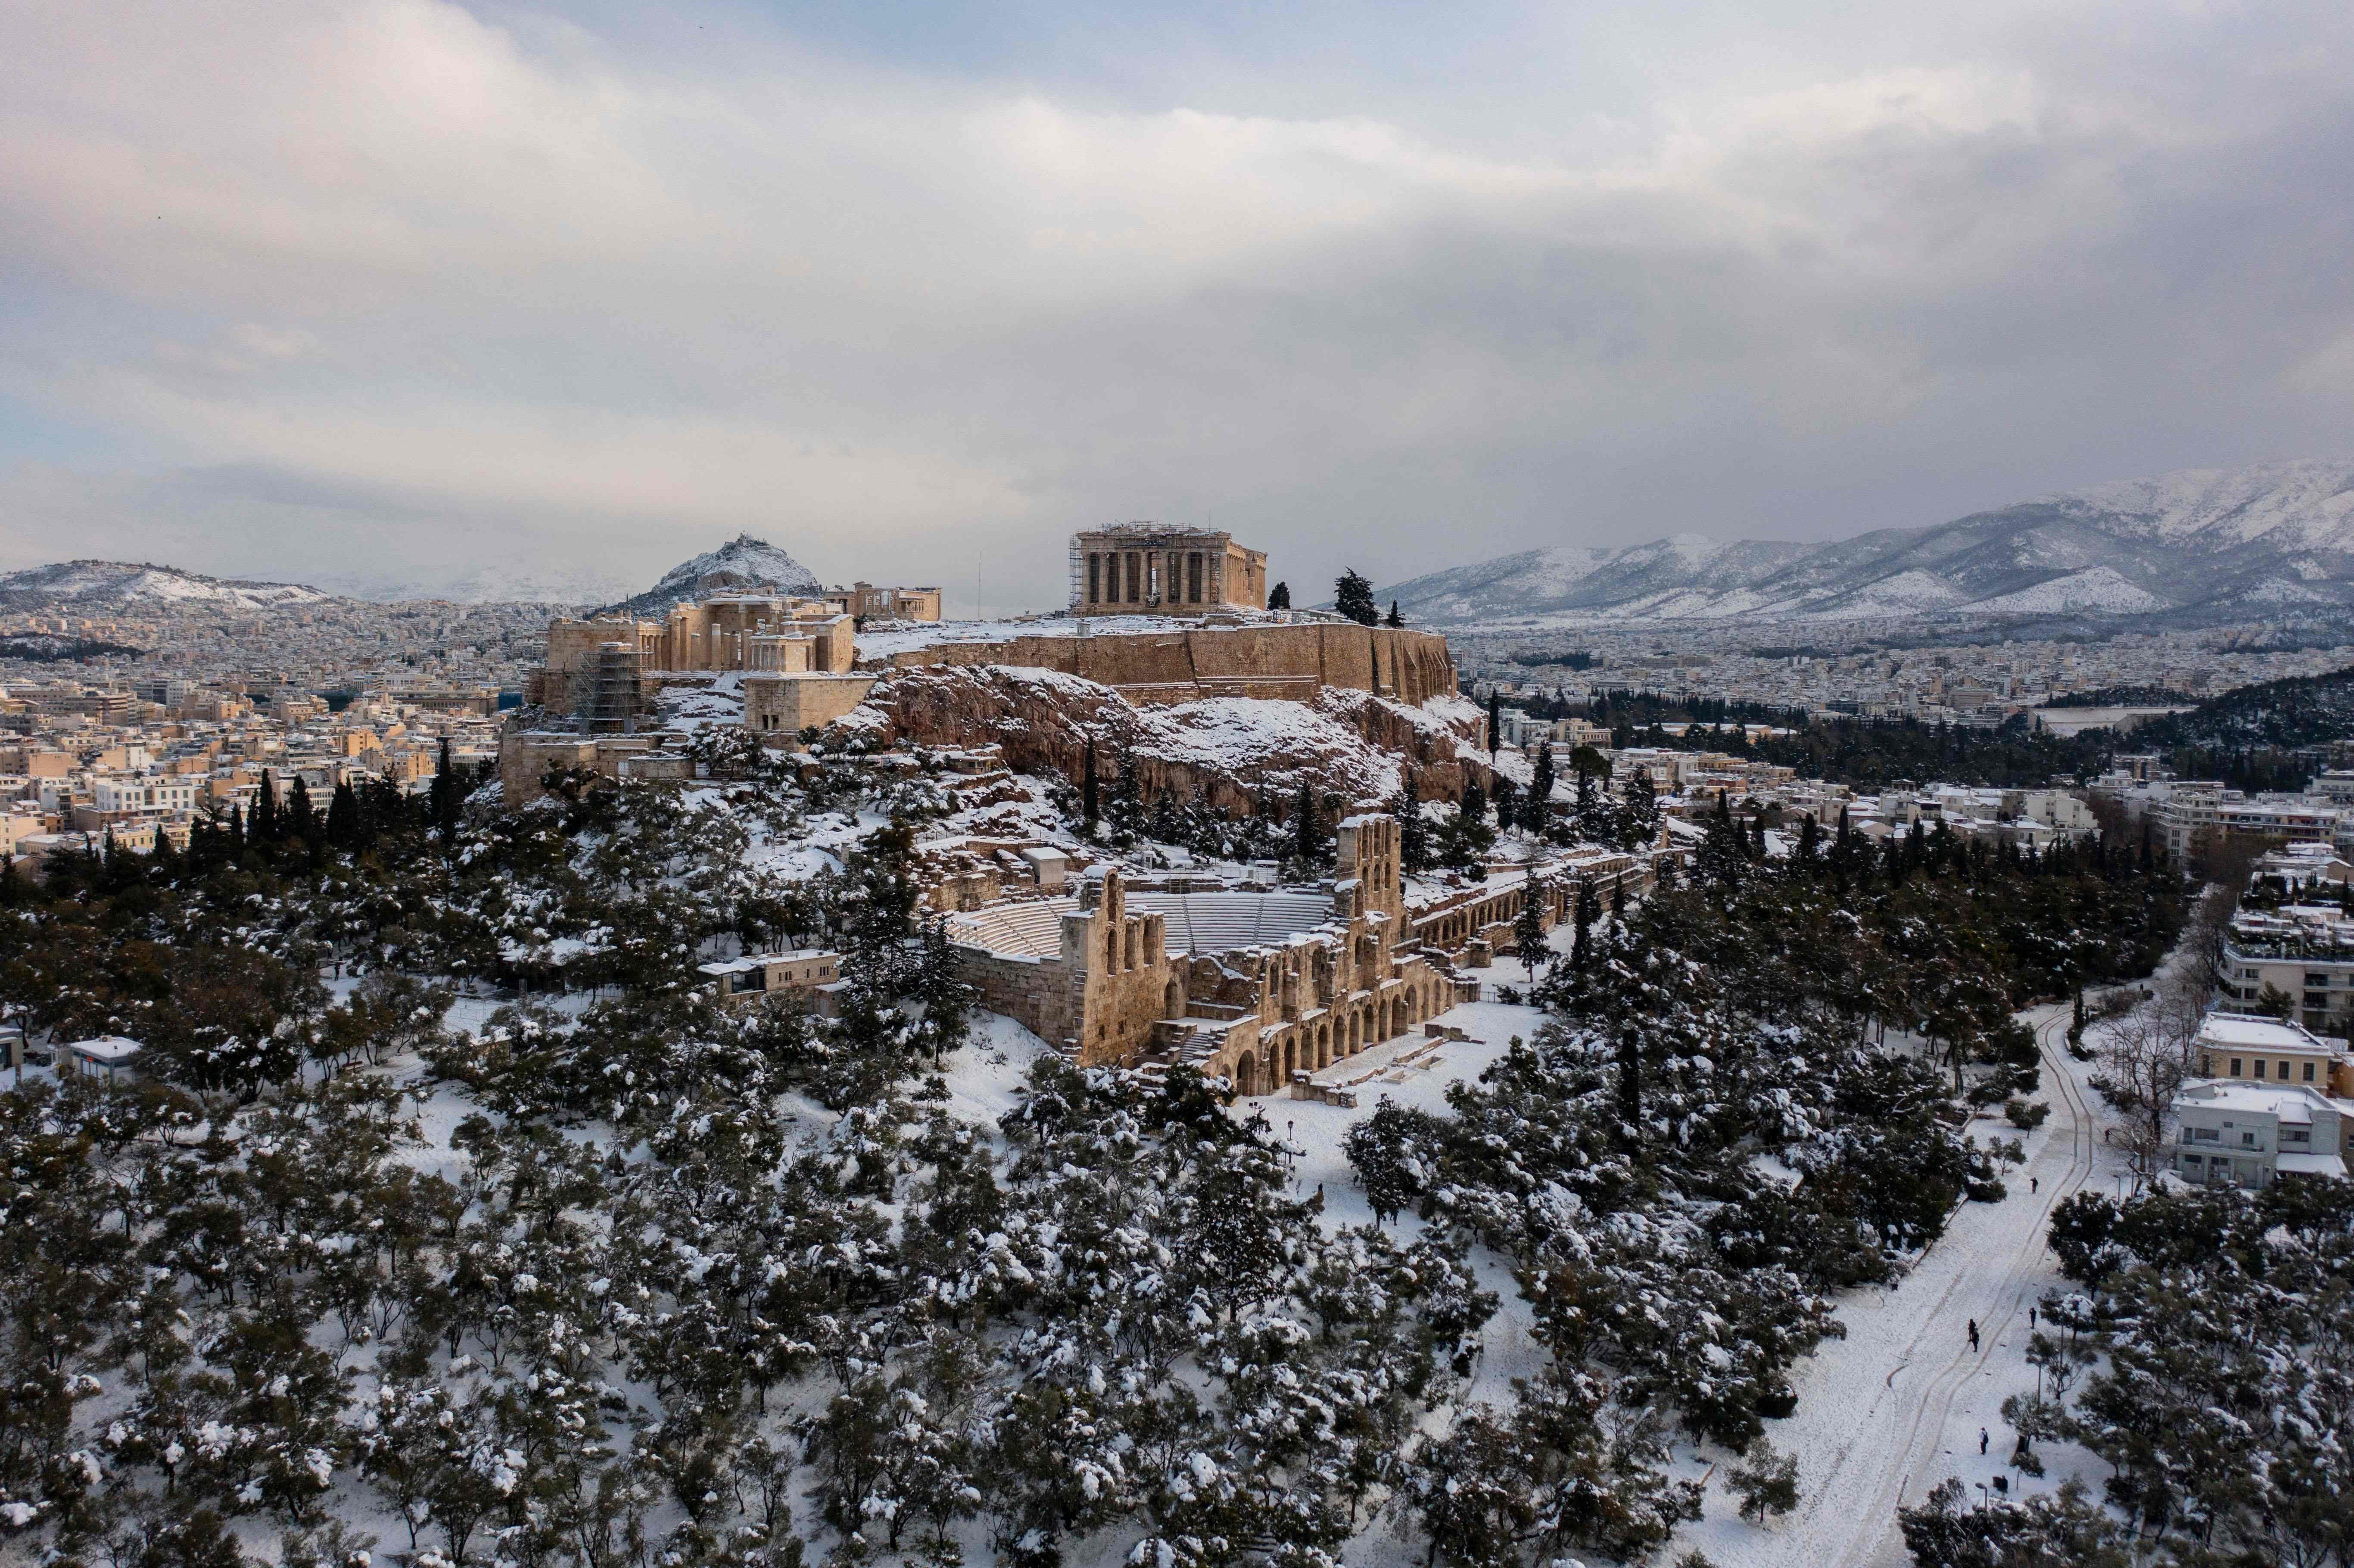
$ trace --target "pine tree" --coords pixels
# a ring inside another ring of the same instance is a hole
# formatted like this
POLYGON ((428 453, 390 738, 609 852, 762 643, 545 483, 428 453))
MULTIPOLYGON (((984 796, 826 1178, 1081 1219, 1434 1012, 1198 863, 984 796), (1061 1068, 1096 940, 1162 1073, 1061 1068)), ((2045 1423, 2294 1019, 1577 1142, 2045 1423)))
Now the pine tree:
POLYGON ((1487 715, 1489 748, 1492 758, 1501 744, 1500 689, 1492 685, 1488 699, 1487 715))
MULTIPOLYGON (((1508 776, 1499 773, 1494 778, 1495 819, 1500 831, 1508 832, 1518 822, 1520 810, 1516 787, 1508 776)), ((1486 799, 1483 795, 1479 818, 1483 823, 1486 820, 1486 799)), ((1466 789, 1476 788, 1476 784, 1466 789)))
POLYGON ((1267 606, 1267 609, 1289 609, 1291 606, 1291 598, 1287 582, 1278 581, 1268 592, 1267 606))
POLYGON ((1389 628, 1402 628, 1405 625, 1400 612, 1398 601, 1394 599, 1384 623, 1389 628))
POLYGON ((1754 1514, 1761 1526, 1770 1514, 1789 1512, 1799 1501, 1797 1458, 1778 1453, 1762 1435, 1751 1442, 1742 1463, 1731 1471, 1727 1479, 1728 1488, 1741 1499, 1740 1512, 1746 1519, 1754 1514))
POLYGON ((232 860, 242 856, 248 839, 248 833, 241 806, 232 803, 228 831, 228 852, 232 860))
POLYGON ((1335 610, 1341 615, 1365 626, 1378 625, 1380 615, 1373 597, 1373 586, 1370 580, 1352 569, 1345 571, 1336 581, 1335 610))

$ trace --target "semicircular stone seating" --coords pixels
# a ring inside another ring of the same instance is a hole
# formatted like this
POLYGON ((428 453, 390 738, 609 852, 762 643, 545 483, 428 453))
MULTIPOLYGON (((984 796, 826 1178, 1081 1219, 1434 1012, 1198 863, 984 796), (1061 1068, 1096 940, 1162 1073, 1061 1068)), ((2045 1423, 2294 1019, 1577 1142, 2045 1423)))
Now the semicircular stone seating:
MULTIPOLYGON (((1320 894, 1214 892, 1182 894, 1134 891, 1126 896, 1130 912, 1162 915, 1165 948, 1170 955, 1216 954, 1278 943, 1332 920, 1331 901, 1320 894)), ((1061 916, 1079 908, 1076 899, 1061 898, 996 906, 951 916, 947 924, 950 939, 1004 956, 1054 958, 1061 952, 1061 916)))
POLYGON ((1076 898, 1056 899, 1001 905, 951 916, 947 923, 949 939, 1002 955, 1052 959, 1061 954, 1061 916, 1079 908, 1076 898))
POLYGON ((1215 954, 1280 942, 1333 919, 1331 899, 1318 894, 1218 892, 1177 894, 1138 890, 1127 895, 1129 908, 1163 916, 1165 944, 1170 954, 1215 954))

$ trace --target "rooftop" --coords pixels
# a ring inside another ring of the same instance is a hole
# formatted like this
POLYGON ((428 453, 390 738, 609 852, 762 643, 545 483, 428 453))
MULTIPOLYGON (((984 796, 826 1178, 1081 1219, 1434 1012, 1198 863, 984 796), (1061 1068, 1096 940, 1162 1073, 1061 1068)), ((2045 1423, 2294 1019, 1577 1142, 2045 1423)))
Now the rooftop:
POLYGON ((2342 1116, 2354 1116, 2354 1103, 2334 1099, 2313 1087, 2300 1085, 2268 1086, 2236 1080, 2207 1080, 2188 1081, 2183 1086, 2178 1100, 2193 1102, 2200 1108, 2272 1116, 2284 1123, 2300 1125, 2311 1122, 2313 1110, 2326 1107, 2342 1116))
POLYGON ((2201 1044, 2254 1049, 2334 1052, 2340 1048, 2335 1043, 2323 1041, 2298 1025, 2266 1017, 2211 1012, 2202 1022, 2197 1037, 2201 1044))

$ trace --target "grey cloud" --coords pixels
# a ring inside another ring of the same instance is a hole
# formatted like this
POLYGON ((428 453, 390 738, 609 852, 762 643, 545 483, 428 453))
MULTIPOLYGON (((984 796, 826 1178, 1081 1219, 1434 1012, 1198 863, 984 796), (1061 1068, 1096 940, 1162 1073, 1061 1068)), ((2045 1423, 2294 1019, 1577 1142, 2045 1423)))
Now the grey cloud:
POLYGON ((2354 207, 2346 20, 2319 5, 2242 20, 2041 9, 1860 43, 1801 30, 1778 61, 1670 96, 1596 154, 1569 105, 1515 82, 1532 125, 1491 136, 1419 81, 1399 100, 1423 123, 1287 116, 1279 82, 1252 76, 1253 115, 1090 106, 973 81, 841 68, 779 46, 740 69, 642 65, 562 29, 505 31, 448 6, 355 4, 338 9, 244 6, 198 52, 258 60, 249 102, 175 70, 172 12, 144 36, 58 19, 1 75, 0 212, 41 306, 0 333, 0 391, 119 433, 122 453, 101 471, 30 458, 0 476, 0 546, 21 561, 52 557, 60 524, 202 568, 375 554, 462 567, 510 552, 568 552, 641 577, 741 526, 769 534, 827 577, 937 574, 961 598, 980 556, 996 604, 1055 599, 1064 532, 1110 517, 1175 515, 1246 530, 1299 583, 1355 565, 1385 579, 1541 543, 1619 543, 1680 530, 1805 538, 1929 522, 2057 486, 2189 465, 2347 451, 2354 387, 2354 288, 2341 262, 2354 207))

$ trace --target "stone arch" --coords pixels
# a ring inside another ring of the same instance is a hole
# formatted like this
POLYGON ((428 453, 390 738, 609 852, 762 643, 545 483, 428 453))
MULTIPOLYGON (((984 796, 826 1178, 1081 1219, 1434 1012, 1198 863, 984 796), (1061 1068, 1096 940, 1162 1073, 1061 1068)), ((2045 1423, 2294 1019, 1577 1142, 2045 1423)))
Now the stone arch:
POLYGON ((1281 1054, 1282 1068, 1279 1080, 1276 1086, 1278 1092, 1285 1085, 1289 1083, 1298 1068, 1298 1043, 1296 1037, 1288 1037, 1282 1042, 1281 1054))
POLYGON ((1237 1096, 1251 1097, 1260 1092, 1255 1082, 1257 1075, 1257 1062, 1254 1053, 1245 1051, 1237 1060, 1234 1073, 1237 1096))
POLYGON ((1187 1015, 1189 994, 1184 976, 1180 972, 1172 972, 1164 991, 1164 1009, 1162 1016, 1168 1018, 1180 1018, 1187 1015))

